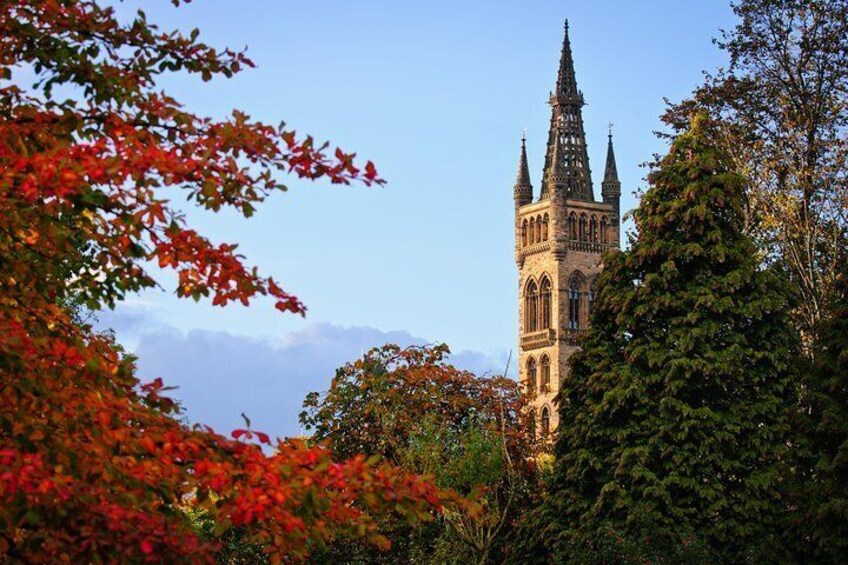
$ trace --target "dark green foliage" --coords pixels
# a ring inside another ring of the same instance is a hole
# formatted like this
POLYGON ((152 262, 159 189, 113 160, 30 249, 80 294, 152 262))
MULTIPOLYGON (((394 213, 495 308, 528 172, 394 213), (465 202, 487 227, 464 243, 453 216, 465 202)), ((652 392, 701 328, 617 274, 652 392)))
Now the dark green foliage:
POLYGON ((694 117, 690 130, 680 135, 649 179, 651 185, 634 215, 638 232, 627 251, 607 256, 588 334, 562 387, 557 461, 547 507, 538 514, 554 521, 545 525, 556 559, 565 562, 604 562, 603 532, 613 531, 624 540, 619 548, 638 552, 644 531, 666 557, 687 551, 687 539, 699 539, 698 559, 711 553, 718 562, 771 561, 781 555, 776 540, 777 522, 783 508, 780 478, 788 431, 788 414, 793 402, 791 374, 798 341, 784 314, 790 310, 781 279, 762 267, 754 245, 743 232, 743 178, 729 172, 721 153, 706 143, 707 116, 694 117))
POLYGON ((812 557, 819 563, 848 563, 848 262, 843 261, 841 276, 836 286, 832 314, 818 325, 812 367, 804 381, 802 404, 798 416, 798 423, 800 428, 798 467, 801 471, 797 504, 803 511, 797 512, 790 531, 805 533, 798 551, 808 559, 812 557))
POLYGON ((560 555, 562 561, 587 565, 715 565, 716 561, 711 550, 693 536, 688 536, 670 543, 666 540, 657 538, 651 530, 631 531, 622 534, 611 528, 600 528, 595 538, 588 544, 582 545, 578 542, 574 546, 565 548, 560 555))
POLYGON ((405 563, 411 565, 427 565, 434 563, 432 556, 436 549, 436 544, 444 529, 444 525, 440 519, 415 526, 411 526, 397 520, 385 519, 381 521, 381 531, 393 542, 390 551, 381 551, 370 545, 359 540, 341 538, 315 550, 310 556, 309 563, 313 565, 335 565, 339 564, 360 565, 392 565, 398 563, 405 563))

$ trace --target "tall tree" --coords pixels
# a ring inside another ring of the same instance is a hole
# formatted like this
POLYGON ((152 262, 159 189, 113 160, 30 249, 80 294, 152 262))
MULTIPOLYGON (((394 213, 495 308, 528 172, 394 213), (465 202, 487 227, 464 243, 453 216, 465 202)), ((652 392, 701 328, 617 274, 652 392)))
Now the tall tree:
POLYGON ((270 295, 279 310, 303 314, 302 302, 247 265, 232 244, 215 244, 191 228, 168 198, 180 194, 211 212, 229 206, 249 217, 266 196, 285 188, 277 177, 284 173, 336 183, 380 182, 370 161, 360 170, 351 155, 336 149, 334 156, 289 128, 258 123, 239 111, 221 121, 195 115, 156 87, 162 75, 182 71, 205 79, 231 75, 252 64, 243 53, 215 49, 199 42, 197 29, 187 35, 158 29, 141 13, 125 22, 94 0, 9 0, 0 9, 0 375, 0 561, 19 563, 210 563, 219 544, 197 536, 186 511, 192 508, 213 520, 216 534, 233 526, 274 562, 302 560, 313 547, 341 534, 363 537, 385 548, 389 541, 379 533, 376 513, 395 511, 412 520, 429 519, 449 497, 425 480, 357 456, 337 463, 325 449, 277 440, 273 454, 266 455, 258 444, 273 444, 268 435, 245 428, 225 438, 204 427, 190 428, 179 421, 161 380, 142 385, 134 374, 134 361, 110 340, 73 319, 67 305, 110 306, 130 292, 157 284, 151 264, 177 272, 177 294, 224 305, 270 295))
POLYGON ((714 141, 730 156, 732 168, 746 177, 749 200, 748 228, 770 260, 780 261, 786 268, 800 301, 794 320, 803 333, 810 354, 818 322, 827 316, 842 253, 848 244, 848 41, 848 0, 740 0, 733 3, 733 11, 740 20, 733 30, 723 33, 717 44, 730 55, 730 66, 707 78, 691 99, 671 107, 664 119, 681 130, 686 128, 692 108, 706 108, 716 122, 714 141))
POLYGON ((563 384, 557 460, 546 514, 556 521, 550 532, 563 559, 578 561, 603 550, 599 543, 610 530, 630 543, 649 535, 650 544, 678 553, 685 550, 691 535, 709 546, 721 562, 742 562, 749 553, 767 561, 778 516, 782 512, 779 468, 788 430, 787 419, 792 400, 790 371, 798 342, 786 319, 788 303, 781 279, 762 267, 756 248, 744 231, 743 178, 729 171, 726 155, 709 144, 709 119, 701 113, 693 118, 690 130, 675 138, 669 153, 649 176, 650 185, 633 217, 638 231, 628 250, 606 256, 588 334, 563 384))

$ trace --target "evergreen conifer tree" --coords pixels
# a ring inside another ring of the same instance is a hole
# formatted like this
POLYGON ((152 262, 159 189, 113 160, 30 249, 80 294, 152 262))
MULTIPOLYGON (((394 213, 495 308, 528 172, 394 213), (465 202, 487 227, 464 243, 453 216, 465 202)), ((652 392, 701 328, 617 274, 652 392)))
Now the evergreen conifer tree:
POLYGON ((780 480, 793 395, 791 374, 799 342, 785 316, 789 309, 782 279, 763 266, 754 246, 743 231, 744 179, 728 170, 723 155, 706 141, 710 120, 703 114, 694 116, 689 130, 676 138, 669 153, 649 176, 650 185, 634 215, 638 232, 627 250, 606 256, 588 334, 562 386, 557 461, 547 508, 539 513, 554 521, 549 530, 560 562, 632 561, 609 546, 620 540, 619 550, 641 553, 633 558, 668 563, 696 561, 694 554, 733 564, 754 558, 761 562, 780 559, 775 531, 783 505, 780 480))

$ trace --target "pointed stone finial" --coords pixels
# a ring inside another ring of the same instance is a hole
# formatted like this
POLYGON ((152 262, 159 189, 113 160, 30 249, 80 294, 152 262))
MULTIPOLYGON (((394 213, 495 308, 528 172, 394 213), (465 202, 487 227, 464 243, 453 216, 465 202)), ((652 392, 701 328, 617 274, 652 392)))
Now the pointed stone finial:
POLYGON ((612 123, 610 123, 608 133, 608 145, 604 179, 601 184, 602 188, 602 200, 613 208, 610 217, 610 228, 614 235, 613 239, 617 242, 620 238, 620 208, 621 184, 618 178, 616 162, 613 144, 612 129, 612 123))
POLYGON ((526 129, 522 130, 520 155, 516 179, 516 183, 514 189, 514 198, 517 207, 523 206, 532 202, 532 185, 530 180, 529 169, 527 161, 526 146, 526 129))
MULTIPOLYGON (((612 125, 611 121, 608 126, 608 144, 607 153, 603 186, 605 193, 608 192, 606 184, 611 182, 618 183, 617 169, 613 145, 612 125)), ((618 186, 618 192, 620 195, 620 183, 618 186)))

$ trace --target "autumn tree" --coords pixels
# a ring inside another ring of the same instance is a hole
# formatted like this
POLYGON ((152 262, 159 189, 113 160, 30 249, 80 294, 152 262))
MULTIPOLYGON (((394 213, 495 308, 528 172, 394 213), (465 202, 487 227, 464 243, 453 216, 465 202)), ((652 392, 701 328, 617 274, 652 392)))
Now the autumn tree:
POLYGON ((707 109, 716 122, 714 141, 730 157, 733 170, 745 176, 748 195, 748 228, 767 258, 784 264, 799 300, 795 322, 805 336, 806 350, 811 355, 818 322, 828 316, 841 258, 848 245, 848 41, 848 0, 739 0, 732 4, 738 22, 735 28, 723 34, 716 42, 729 56, 729 67, 707 76, 705 82, 690 99, 671 107, 664 119, 681 131, 688 127, 688 117, 695 108, 707 109))
POLYGON ((304 313, 304 305, 272 279, 248 266, 233 244, 216 244, 191 228, 170 199, 182 198, 213 212, 229 206, 249 217, 264 198, 285 188, 278 178, 284 174, 336 183, 381 183, 370 161, 360 168, 351 154, 328 148, 285 127, 259 123, 238 110, 222 121, 195 115, 156 86, 159 78, 178 71, 203 78, 228 77, 253 64, 243 53, 211 48, 198 40, 198 32, 163 31, 139 14, 125 23, 94 0, 9 0, 0 11, 0 397, 0 561, 54 563, 210 562, 219 544, 214 537, 234 526, 274 562, 302 560, 312 548, 343 534, 366 539, 384 548, 390 543, 378 530, 377 512, 392 511, 407 519, 428 520, 449 498, 427 481, 354 454, 338 462, 325 449, 276 440, 251 429, 236 430, 229 439, 205 427, 190 428, 174 418, 175 408, 162 381, 139 384, 132 357, 72 316, 72 303, 94 310, 115 304, 129 293, 156 285, 157 266, 177 273, 176 294, 223 306, 269 296, 281 312, 304 313), (203 511, 215 525, 211 541, 198 535, 189 518, 190 511, 203 511), (258 444, 273 445, 273 455, 266 455, 258 444))
POLYGON ((633 216, 638 232, 624 252, 607 254, 588 333, 562 385, 557 461, 547 508, 540 513, 553 522, 545 527, 559 558, 567 562, 601 562, 611 536, 651 556, 655 550, 669 564, 703 542, 711 551, 686 557, 736 564, 750 558, 762 563, 780 555, 777 523, 784 510, 780 482, 792 400, 791 371, 797 340, 787 320, 788 304, 782 279, 764 268, 752 240, 744 233, 744 180, 729 170, 725 154, 709 144, 709 121, 703 113, 694 118, 690 130, 676 138, 668 154, 649 176, 650 185, 633 216))
MULTIPOLYGON (((392 537, 396 547, 405 547, 405 553, 393 553, 390 562, 446 563, 463 562, 502 562, 512 523, 531 502, 534 482, 532 456, 535 450, 525 422, 524 399, 516 382, 503 376, 482 378, 447 364, 448 349, 445 345, 404 348, 388 345, 373 349, 358 360, 338 369, 327 393, 310 393, 300 420, 315 441, 325 443, 337 458, 356 453, 378 455, 409 471, 433 476, 437 484, 467 495, 479 495, 480 512, 446 511, 437 523, 423 528, 396 527, 392 537)), ((335 562, 352 560, 348 552, 358 548, 344 545, 327 558, 335 562)), ((374 561, 379 558, 370 555, 365 561, 374 561)))

